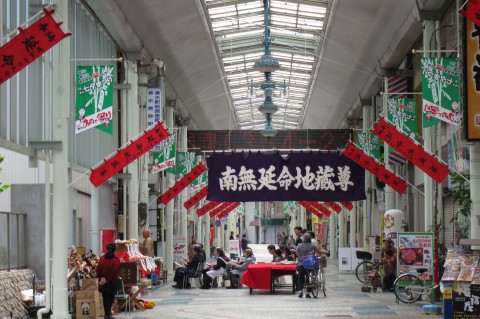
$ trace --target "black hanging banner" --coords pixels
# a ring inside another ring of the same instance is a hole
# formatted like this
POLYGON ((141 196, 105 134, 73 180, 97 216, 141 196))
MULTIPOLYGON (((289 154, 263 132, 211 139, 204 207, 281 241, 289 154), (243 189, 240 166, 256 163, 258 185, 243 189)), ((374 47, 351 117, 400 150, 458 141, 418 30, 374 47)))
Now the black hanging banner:
POLYGON ((365 199, 364 169, 353 161, 339 152, 335 151, 326 153, 294 153, 284 157, 279 154, 244 153, 224 154, 214 154, 206 159, 209 171, 208 180, 208 192, 207 199, 211 201, 224 202, 283 201, 356 201, 365 199))

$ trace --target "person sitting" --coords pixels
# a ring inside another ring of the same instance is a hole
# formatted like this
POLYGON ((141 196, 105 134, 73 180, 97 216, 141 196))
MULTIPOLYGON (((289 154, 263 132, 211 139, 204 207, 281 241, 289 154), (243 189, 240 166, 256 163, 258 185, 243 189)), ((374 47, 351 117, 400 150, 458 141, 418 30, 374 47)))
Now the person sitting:
POLYGON ((274 254, 275 250, 276 250, 275 245, 271 244, 270 243, 267 247, 268 252, 272 255, 272 261, 270 262, 275 262, 275 258, 274 254))
POLYGON ((247 248, 244 252, 244 255, 245 259, 238 264, 232 266, 231 275, 235 276, 233 281, 231 280, 232 281, 231 286, 226 288, 232 289, 230 288, 238 288, 238 284, 240 280, 241 277, 246 270, 250 264, 254 264, 255 263, 252 257, 254 255, 253 254, 252 250, 247 248))
POLYGON ((389 290, 393 288, 394 282, 396 278, 396 255, 393 250, 394 249, 387 249, 385 252, 385 257, 381 262, 384 266, 385 274, 383 278, 383 286, 385 290, 389 290))
POLYGON ((284 260, 289 261, 294 261, 295 259, 289 247, 285 246, 283 249, 283 253, 282 255, 284 259, 284 260))
MULTIPOLYGON (((178 288, 184 288, 185 276, 194 276, 199 266, 202 262, 202 252, 200 246, 193 246, 193 251, 191 260, 187 263, 185 267, 181 267, 176 269, 173 281, 174 280, 177 283, 174 285, 171 287, 178 288)), ((187 282, 187 287, 191 286, 187 282)))
POLYGON ((213 279, 219 276, 220 276, 224 275, 226 267, 227 267, 227 263, 225 254, 222 248, 216 248, 215 251, 216 261, 216 265, 209 265, 209 270, 204 270, 203 283, 202 287, 199 288, 203 289, 210 289, 213 279))
POLYGON ((275 251, 274 249, 273 256, 273 262, 279 262, 283 261, 282 252, 282 250, 280 249, 276 249, 275 251))
POLYGON ((254 254, 253 253, 253 249, 251 247, 247 246, 245 250, 248 249, 250 249, 252 252, 251 259, 252 257, 253 263, 255 263, 257 262, 257 260, 254 254))

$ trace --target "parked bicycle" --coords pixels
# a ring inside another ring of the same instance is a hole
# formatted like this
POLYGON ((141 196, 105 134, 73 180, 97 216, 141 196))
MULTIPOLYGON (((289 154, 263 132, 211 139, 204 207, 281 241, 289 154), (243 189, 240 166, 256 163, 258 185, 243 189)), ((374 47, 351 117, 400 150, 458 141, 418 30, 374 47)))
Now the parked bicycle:
POLYGON ((325 298, 326 296, 326 284, 325 273, 324 269, 326 266, 326 256, 319 257, 313 256, 307 256, 303 258, 303 263, 304 267, 307 272, 308 281, 305 285, 306 290, 311 292, 314 298, 317 298, 319 291, 323 292, 325 298))
POLYGON ((397 277, 394 283, 394 289, 396 298, 402 302, 407 303, 413 303, 419 300, 422 295, 431 295, 432 289, 434 289, 438 286, 429 287, 428 283, 425 280, 423 274, 429 270, 426 268, 415 269, 416 273, 412 272, 404 273, 397 277))
POLYGON ((372 255, 370 252, 362 251, 356 251, 356 255, 357 259, 364 260, 358 264, 355 270, 356 277, 361 283, 365 284, 370 282, 370 278, 372 271, 376 270, 379 273, 381 265, 379 261, 372 262, 372 255))

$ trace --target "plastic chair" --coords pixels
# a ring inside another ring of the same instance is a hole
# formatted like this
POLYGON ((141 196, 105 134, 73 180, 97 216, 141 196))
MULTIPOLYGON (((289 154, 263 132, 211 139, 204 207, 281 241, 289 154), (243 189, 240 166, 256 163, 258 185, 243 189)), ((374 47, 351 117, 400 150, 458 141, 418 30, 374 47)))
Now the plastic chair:
POLYGON ((198 288, 202 286, 203 285, 202 274, 203 267, 203 263, 199 263, 195 272, 193 275, 185 275, 184 278, 183 287, 187 287, 187 284, 190 283, 190 279, 192 278, 195 279, 196 285, 198 288))
POLYGON ((114 300, 120 299, 124 299, 125 301, 125 317, 127 316, 127 310, 130 317, 130 301, 130 295, 126 293, 125 294, 125 289, 123 281, 123 279, 119 277, 118 279, 117 286, 117 292, 114 297, 114 300))

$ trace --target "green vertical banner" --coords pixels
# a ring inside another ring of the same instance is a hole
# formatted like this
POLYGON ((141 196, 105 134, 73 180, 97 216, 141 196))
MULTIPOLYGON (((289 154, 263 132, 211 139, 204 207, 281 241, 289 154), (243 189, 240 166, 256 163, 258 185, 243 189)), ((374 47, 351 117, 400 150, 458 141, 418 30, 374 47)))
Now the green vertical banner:
POLYGON ((192 170, 196 162, 196 154, 193 152, 178 152, 177 157, 177 177, 180 178, 182 177, 192 170))
POLYGON ((389 98, 387 101, 388 118, 389 122, 396 126, 403 134, 408 136, 414 140, 418 140, 418 129, 416 107, 416 103, 415 99, 411 98, 389 98))
POLYGON ((208 185, 208 171, 206 171, 196 179, 194 181, 191 185, 191 191, 197 191, 204 187, 208 185))
POLYGON ((150 162, 152 166, 150 172, 152 174, 160 172, 166 169, 174 167, 176 164, 176 134, 171 134, 166 140, 160 143, 162 151, 158 152, 150 152, 150 162))
POLYGON ((367 133, 358 133, 358 139, 359 145, 363 152, 369 156, 374 158, 380 161, 381 159, 380 138, 374 134, 370 132, 365 132, 367 133))
POLYGON ((429 127, 441 121, 458 126, 461 126, 460 105, 460 91, 461 83, 460 73, 461 71, 459 58, 421 58, 422 80, 422 101, 423 127, 429 127))
POLYGON ((75 134, 83 132, 91 128, 96 127, 105 133, 112 134, 113 130, 112 126, 113 112, 113 82, 114 66, 76 66, 76 111, 75 134))

